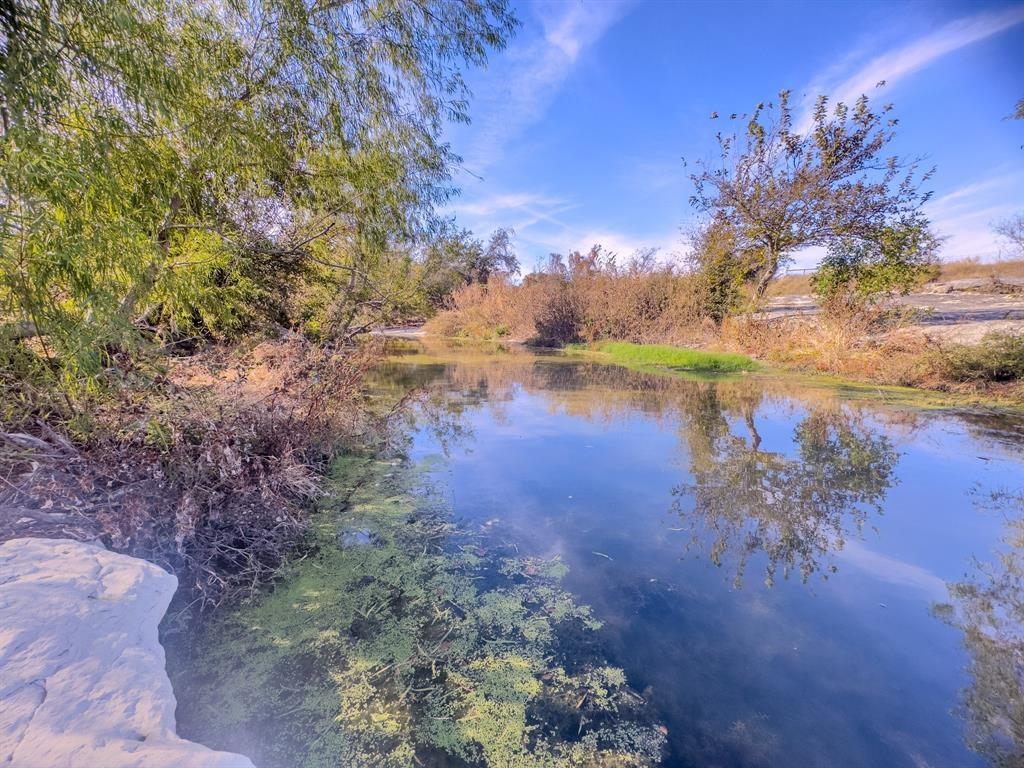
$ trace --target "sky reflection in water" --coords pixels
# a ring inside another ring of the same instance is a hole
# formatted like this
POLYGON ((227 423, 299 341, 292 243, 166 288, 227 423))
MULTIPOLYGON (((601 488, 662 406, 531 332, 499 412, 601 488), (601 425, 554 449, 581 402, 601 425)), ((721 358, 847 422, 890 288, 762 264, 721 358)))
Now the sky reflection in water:
POLYGON ((1011 418, 912 410, 761 377, 705 381, 663 377, 518 352, 501 356, 443 352, 444 356, 400 355, 382 371, 381 384, 426 387, 412 439, 411 458, 430 468, 458 517, 516 544, 527 555, 560 555, 571 569, 564 585, 597 612, 611 663, 621 666, 670 731, 666 766, 950 766, 1011 765, 1020 757, 1021 699, 1010 644, 1021 638, 1014 628, 978 632, 993 601, 980 598, 977 584, 996 584, 1007 604, 1021 597, 998 554, 1022 506, 1012 495, 994 507, 981 503, 992 491, 1024 487, 1024 437, 1011 418), (982 739, 990 761, 965 745, 968 739, 982 739), (973 635, 974 667, 963 645, 973 635))

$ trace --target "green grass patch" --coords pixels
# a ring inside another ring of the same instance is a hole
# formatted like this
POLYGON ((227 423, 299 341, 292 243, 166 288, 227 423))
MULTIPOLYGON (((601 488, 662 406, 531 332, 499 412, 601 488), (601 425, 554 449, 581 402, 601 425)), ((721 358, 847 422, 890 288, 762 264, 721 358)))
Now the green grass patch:
POLYGON ((677 370, 723 372, 736 372, 753 370, 758 367, 757 362, 745 355, 652 344, 637 344, 625 342, 604 342, 588 347, 573 344, 569 349, 576 351, 592 351, 608 357, 615 363, 632 366, 653 366, 677 370))

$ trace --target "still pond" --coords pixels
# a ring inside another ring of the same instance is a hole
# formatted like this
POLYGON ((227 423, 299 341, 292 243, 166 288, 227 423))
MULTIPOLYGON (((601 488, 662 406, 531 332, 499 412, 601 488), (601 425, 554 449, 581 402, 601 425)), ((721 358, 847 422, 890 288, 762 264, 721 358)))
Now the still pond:
POLYGON ((167 644, 181 735, 249 755, 260 766, 525 766, 648 765, 753 768, 762 766, 955 767, 1024 765, 1024 632, 1024 419, 1013 413, 931 407, 894 392, 860 391, 763 373, 710 378, 624 369, 579 356, 403 343, 374 375, 372 391, 383 406, 405 397, 405 416, 376 454, 339 458, 307 556, 288 567, 276 588, 167 644))

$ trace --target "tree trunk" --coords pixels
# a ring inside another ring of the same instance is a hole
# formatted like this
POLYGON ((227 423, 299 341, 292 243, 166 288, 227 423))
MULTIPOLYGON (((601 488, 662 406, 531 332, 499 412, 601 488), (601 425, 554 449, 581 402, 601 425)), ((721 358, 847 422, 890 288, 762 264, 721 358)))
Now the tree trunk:
POLYGON ((746 406, 743 410, 744 420, 750 436, 752 451, 755 453, 759 452, 762 439, 757 429, 754 417, 754 411, 752 407, 746 406))
POLYGON ((779 260, 779 254, 769 249, 766 253, 765 263, 759 275, 755 289, 755 298, 758 300, 762 299, 768 286, 778 270, 779 260))
POLYGON ((348 285, 343 294, 343 300, 349 304, 345 318, 331 334, 338 338, 345 338, 358 311, 358 304, 352 298, 355 290, 357 279, 357 272, 354 267, 350 269, 348 285))

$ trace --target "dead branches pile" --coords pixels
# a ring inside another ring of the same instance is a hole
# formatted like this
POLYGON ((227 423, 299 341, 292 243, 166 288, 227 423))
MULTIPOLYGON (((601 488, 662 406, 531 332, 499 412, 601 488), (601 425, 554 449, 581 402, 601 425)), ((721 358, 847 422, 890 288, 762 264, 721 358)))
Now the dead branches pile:
POLYGON ((260 344, 245 354, 215 348, 171 366, 144 394, 124 388, 89 409, 88 431, 69 441, 50 418, 20 419, 18 430, 0 431, 0 539, 28 535, 101 541, 110 548, 144 557, 178 574, 197 607, 204 608, 249 591, 270 578, 304 535, 311 504, 320 492, 322 466, 340 447, 381 426, 364 404, 360 383, 379 352, 372 344, 333 352, 309 344, 296 336, 260 344))

